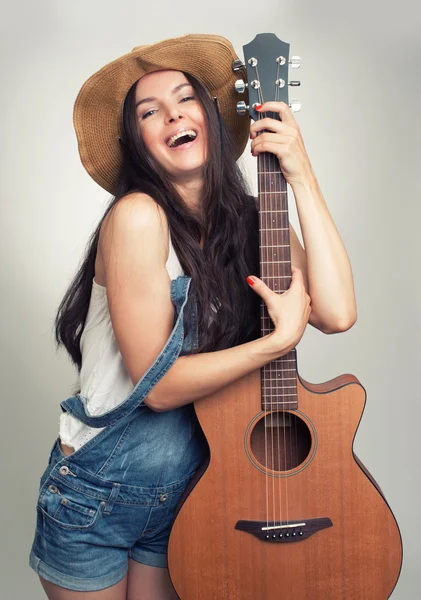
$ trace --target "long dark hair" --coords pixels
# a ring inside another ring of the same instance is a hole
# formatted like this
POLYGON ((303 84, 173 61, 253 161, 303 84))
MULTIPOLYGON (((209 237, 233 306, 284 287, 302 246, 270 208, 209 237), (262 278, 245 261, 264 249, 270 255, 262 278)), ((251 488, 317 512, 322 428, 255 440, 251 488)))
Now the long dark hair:
POLYGON ((191 324, 191 309, 193 301, 197 302, 199 345, 197 352, 217 351, 250 341, 260 335, 259 326, 260 297, 249 288, 245 278, 250 274, 259 275, 258 240, 258 215, 255 200, 251 194, 236 160, 232 139, 220 116, 215 103, 204 86, 190 74, 184 73, 203 107, 208 135, 208 156, 204 169, 204 181, 200 214, 194 213, 182 199, 168 175, 148 152, 136 126, 135 96, 136 82, 127 93, 123 108, 123 132, 121 138, 123 161, 116 192, 97 227, 89 239, 82 262, 59 306, 55 322, 55 335, 57 348, 63 343, 80 373, 82 361, 80 342, 88 311, 95 268, 95 261, 101 225, 107 215, 124 195, 135 191, 149 194, 163 209, 167 218, 172 242, 184 273, 192 278, 188 302, 185 309, 187 331, 191 324), (203 237, 204 241, 203 250, 199 244, 203 237))

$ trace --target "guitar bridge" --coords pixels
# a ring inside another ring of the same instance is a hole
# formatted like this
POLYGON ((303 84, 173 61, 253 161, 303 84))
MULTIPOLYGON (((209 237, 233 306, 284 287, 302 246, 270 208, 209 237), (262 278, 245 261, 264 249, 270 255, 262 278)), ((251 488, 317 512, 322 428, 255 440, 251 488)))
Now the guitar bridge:
POLYGON ((332 521, 328 518, 320 518, 289 522, 284 521, 274 522, 240 520, 235 524, 235 529, 249 533, 264 541, 280 543, 287 543, 300 541, 306 539, 312 535, 323 529, 333 526, 332 521))

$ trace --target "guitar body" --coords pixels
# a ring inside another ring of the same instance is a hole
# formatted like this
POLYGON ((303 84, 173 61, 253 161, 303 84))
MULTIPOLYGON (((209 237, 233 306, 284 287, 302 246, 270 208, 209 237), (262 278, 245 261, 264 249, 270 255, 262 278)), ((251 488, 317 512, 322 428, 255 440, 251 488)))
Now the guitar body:
POLYGON ((272 426, 264 428, 265 418, 261 406, 260 369, 218 392, 196 402, 195 409, 210 447, 210 464, 180 508, 171 531, 168 554, 170 577, 181 600, 364 600, 385 600, 390 597, 400 573, 402 558, 401 538, 395 518, 377 485, 353 453, 353 441, 365 404, 365 390, 353 375, 343 375, 323 384, 312 385, 297 377, 299 410, 272 412, 272 426), (275 526, 267 534, 279 536, 281 523, 300 524, 296 528, 284 529, 282 541, 262 540, 248 531, 235 529, 239 521, 268 523, 275 526), (319 529, 307 537, 297 538, 299 530, 305 530, 305 524, 317 519, 329 519, 332 524, 319 529), (261 451, 271 436, 281 458, 275 459, 261 451), (292 432, 277 439, 280 424, 292 432), (291 414, 294 420, 288 423, 291 414))

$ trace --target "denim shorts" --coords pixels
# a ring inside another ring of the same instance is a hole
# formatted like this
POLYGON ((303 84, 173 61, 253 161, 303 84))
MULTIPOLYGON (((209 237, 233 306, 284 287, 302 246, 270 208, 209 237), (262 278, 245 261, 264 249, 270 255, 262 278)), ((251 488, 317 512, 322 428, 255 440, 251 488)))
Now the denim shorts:
POLYGON ((88 591, 100 590, 115 584, 124 577, 128 570, 128 558, 150 566, 167 567, 167 545, 176 507, 193 474, 169 485, 150 488, 111 482, 72 464, 71 468, 63 466, 57 470, 53 467, 64 458, 72 458, 64 455, 57 437, 50 455, 50 462, 41 478, 37 504, 37 519, 35 536, 30 554, 29 564, 39 575, 58 585, 71 590, 88 591))

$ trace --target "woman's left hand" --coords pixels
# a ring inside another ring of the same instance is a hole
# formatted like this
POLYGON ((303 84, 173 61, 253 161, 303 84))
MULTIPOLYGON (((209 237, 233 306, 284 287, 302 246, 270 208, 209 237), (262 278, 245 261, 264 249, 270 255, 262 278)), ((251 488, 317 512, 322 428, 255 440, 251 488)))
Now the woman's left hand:
POLYGON ((279 113, 281 121, 273 118, 265 117, 253 122, 250 127, 251 147, 253 156, 266 152, 274 153, 279 160, 281 170, 287 182, 291 185, 295 183, 302 183, 314 174, 311 166, 298 125, 289 106, 283 102, 268 101, 262 104, 257 112, 262 113, 270 111, 279 113), (257 132, 262 130, 270 130, 258 135, 257 132))

